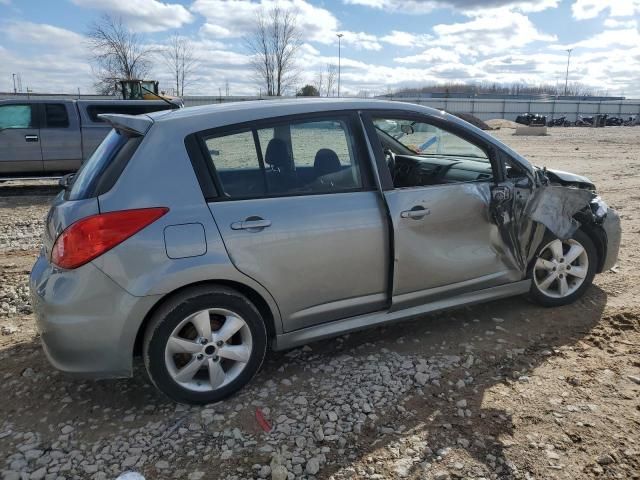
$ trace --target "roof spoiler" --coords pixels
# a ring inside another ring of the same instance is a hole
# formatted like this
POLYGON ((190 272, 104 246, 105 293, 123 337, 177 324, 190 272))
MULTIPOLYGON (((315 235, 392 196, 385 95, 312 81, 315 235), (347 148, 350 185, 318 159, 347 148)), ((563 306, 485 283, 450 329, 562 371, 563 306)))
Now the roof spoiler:
POLYGON ((109 114, 99 114, 98 117, 103 120, 111 124, 115 128, 129 132, 138 135, 145 135, 154 122, 149 116, 143 115, 109 114))

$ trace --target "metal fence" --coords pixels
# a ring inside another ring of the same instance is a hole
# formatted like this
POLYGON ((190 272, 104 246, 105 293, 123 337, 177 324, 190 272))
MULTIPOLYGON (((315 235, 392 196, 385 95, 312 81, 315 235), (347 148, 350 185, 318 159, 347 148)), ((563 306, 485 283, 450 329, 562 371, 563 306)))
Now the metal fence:
MULTIPOLYGON (((625 118, 640 115, 640 100, 594 101, 574 101, 554 100, 550 101, 522 100, 464 99, 405 98, 391 98, 393 100, 417 104, 456 113, 471 113, 483 120, 498 118, 513 120, 520 114, 530 112, 545 115, 549 118, 555 117, 566 116, 569 121, 576 121, 579 115, 588 116, 599 114, 606 114, 625 118)), ((239 101, 266 99, 257 97, 184 96, 185 106, 190 106, 239 101)))
POLYGON ((566 116, 569 121, 575 121, 579 115, 590 116, 597 114, 606 114, 625 118, 634 117, 640 114, 640 100, 604 101, 565 101, 559 100, 547 101, 525 100, 499 100, 477 99, 411 99, 403 98, 397 100, 418 104, 450 112, 463 113, 471 113, 483 120, 498 118, 514 120, 518 115, 529 112, 545 115, 549 118, 566 116))
MULTIPOLYGON (((571 121, 575 121, 579 115, 588 116, 599 114, 604 114, 626 118, 640 115, 640 100, 591 101, 543 100, 487 99, 462 98, 390 98, 393 100, 418 104, 455 113, 471 113, 483 120, 502 118, 513 120, 520 114, 529 112, 545 115, 549 118, 564 116, 571 121)), ((183 99, 186 107, 191 106, 254 100, 267 100, 275 97, 239 96, 185 96, 183 99)), ((62 98, 77 99, 74 95, 32 95, 31 98, 50 99, 58 99, 62 98)), ((26 95, 0 94, 0 99, 15 98, 25 99, 26 95)), ((114 97, 83 95, 82 99, 113 99, 114 97)))

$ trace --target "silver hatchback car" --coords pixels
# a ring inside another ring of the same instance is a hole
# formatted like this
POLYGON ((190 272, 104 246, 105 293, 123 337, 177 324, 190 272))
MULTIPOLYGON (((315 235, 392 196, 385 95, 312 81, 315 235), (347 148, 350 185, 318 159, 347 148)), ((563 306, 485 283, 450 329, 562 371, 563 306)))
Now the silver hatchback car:
POLYGON ((258 372, 268 347, 279 350, 359 329, 414 317, 437 310, 525 293, 544 306, 564 305, 582 296, 596 274, 615 264, 620 240, 619 217, 596 194, 594 185, 585 177, 537 167, 488 134, 445 112, 404 103, 346 100, 299 100, 250 102, 199 107, 139 116, 103 115, 114 129, 54 202, 48 215, 43 249, 32 270, 30 284, 39 330, 48 359, 61 371, 96 377, 131 376, 134 355, 141 352, 152 382, 175 401, 200 404, 220 400, 245 385, 258 372))

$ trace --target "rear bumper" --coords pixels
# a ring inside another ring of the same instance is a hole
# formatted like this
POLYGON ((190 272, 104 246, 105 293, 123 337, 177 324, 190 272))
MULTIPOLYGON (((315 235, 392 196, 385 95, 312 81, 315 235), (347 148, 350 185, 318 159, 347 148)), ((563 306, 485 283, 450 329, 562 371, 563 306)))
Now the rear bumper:
POLYGON ((133 349, 138 329, 145 316, 157 300, 157 296, 141 297, 132 296, 114 282, 91 263, 74 270, 62 270, 50 264, 47 258, 41 255, 35 263, 30 276, 31 297, 37 324, 44 350, 51 364, 59 370, 84 377, 101 378, 131 376, 133 349))
POLYGON ((621 228, 620 219, 617 213, 614 209, 609 208, 606 216, 602 223, 602 227, 606 235, 606 249, 604 261, 602 267, 603 272, 612 268, 616 263, 618 259, 619 249, 621 241, 621 228))

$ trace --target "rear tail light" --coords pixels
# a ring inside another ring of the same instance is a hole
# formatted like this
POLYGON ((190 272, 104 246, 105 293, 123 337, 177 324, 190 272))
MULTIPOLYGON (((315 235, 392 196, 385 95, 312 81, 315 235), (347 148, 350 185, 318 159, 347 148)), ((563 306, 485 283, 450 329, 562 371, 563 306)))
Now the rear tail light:
POLYGON ((73 269, 85 264, 106 252, 163 216, 170 209, 163 207, 154 208, 136 209, 112 212, 87 217, 72 224, 59 235, 52 249, 51 260, 53 264, 66 269, 73 269))

